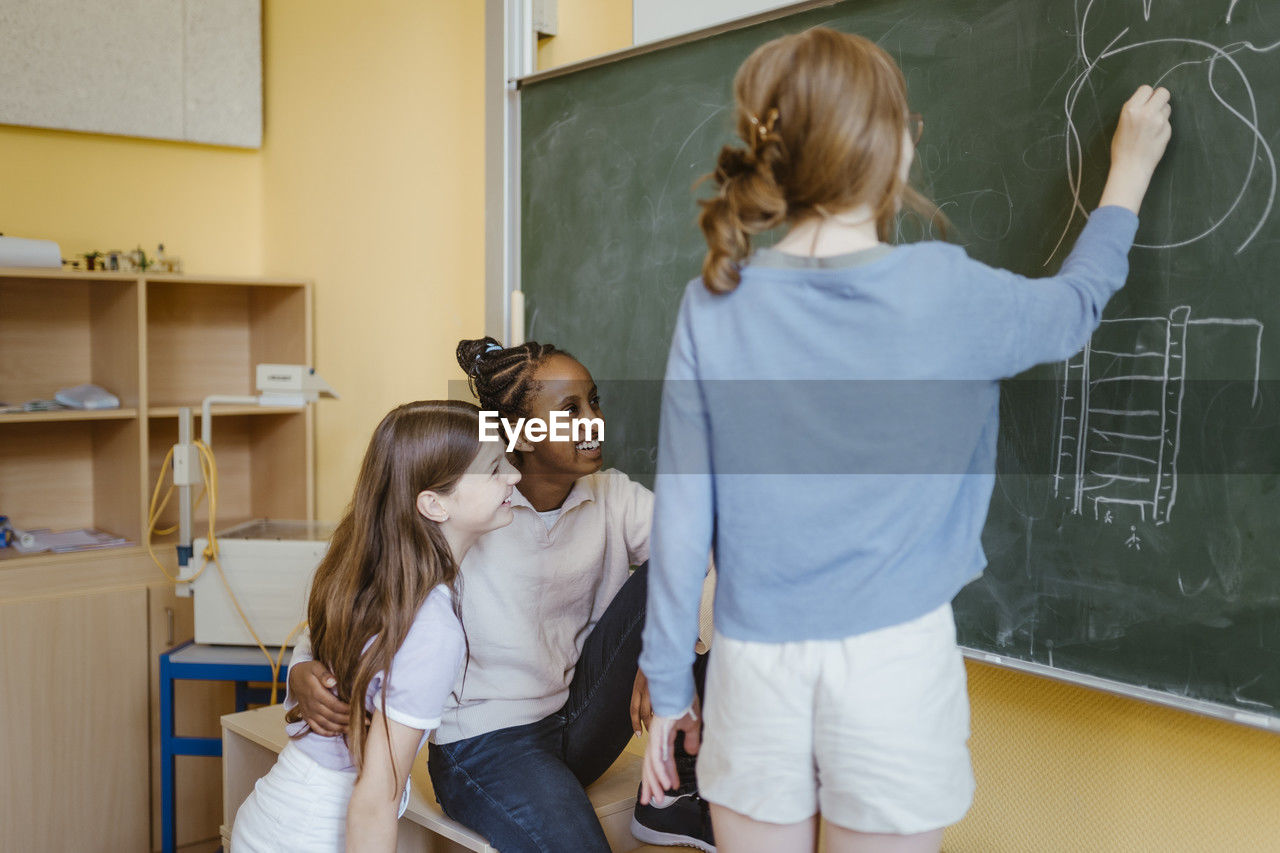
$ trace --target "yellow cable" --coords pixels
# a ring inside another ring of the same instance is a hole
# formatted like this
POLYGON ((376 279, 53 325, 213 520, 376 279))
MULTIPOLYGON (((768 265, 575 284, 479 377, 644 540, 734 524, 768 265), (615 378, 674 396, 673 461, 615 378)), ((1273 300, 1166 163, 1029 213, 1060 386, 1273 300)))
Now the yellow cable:
POLYGON ((288 642, 305 622, 299 623, 286 638, 277 656, 273 657, 251 623, 232 589, 220 564, 215 532, 218 486, 216 460, 210 447, 201 440, 194 441, 200 455, 201 469, 209 504, 207 545, 202 555, 204 562, 201 573, 211 560, 218 573, 221 582, 237 611, 243 623, 266 658, 271 668, 272 679, 270 704, 276 704, 280 669, 288 642))
POLYGON ((190 577, 182 578, 172 575, 154 552, 152 534, 169 535, 176 527, 158 531, 154 526, 170 500, 174 487, 172 483, 161 500, 160 493, 168 472, 172 468, 173 450, 172 446, 163 460, 149 506, 145 545, 153 562, 166 578, 174 584, 190 584, 200 577, 211 561, 215 566, 222 584, 245 626, 268 661, 271 668, 272 680, 270 704, 277 702, 279 675, 284 655, 289 643, 306 624, 305 619, 298 623, 286 638, 277 655, 273 656, 254 629, 233 591, 220 564, 215 529, 217 511, 218 477, 215 457, 210 447, 201 440, 195 440, 194 445, 198 451, 204 487, 193 508, 198 507, 202 500, 208 499, 207 544, 202 554, 203 562, 199 570, 190 577))
POLYGON ((150 503, 145 540, 145 546, 152 561, 166 578, 175 585, 192 583, 204 571, 204 566, 194 575, 188 578, 181 578, 171 574, 167 568, 159 559, 154 550, 152 538, 155 528, 155 523, 169 500, 173 489, 171 485, 163 500, 157 505, 167 472, 172 466, 173 448, 171 447, 163 460, 150 503))

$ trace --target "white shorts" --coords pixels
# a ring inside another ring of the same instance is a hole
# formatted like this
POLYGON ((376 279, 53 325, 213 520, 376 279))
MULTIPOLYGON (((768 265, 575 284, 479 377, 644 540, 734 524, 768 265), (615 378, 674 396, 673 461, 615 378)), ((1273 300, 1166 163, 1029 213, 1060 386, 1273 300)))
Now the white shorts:
MULTIPOLYGON (((268 774, 257 781, 253 790, 237 812, 232 829, 230 853, 344 853, 347 810, 356 779, 356 772, 334 770, 320 765, 290 740, 268 774)), ((402 796, 399 814, 403 815, 408 803, 409 789, 408 784, 402 796)))
POLYGON ((965 669, 956 642, 952 611, 950 603, 912 621, 840 640, 773 643, 742 641, 715 634, 708 671, 704 738, 697 762, 698 787, 704 799, 763 822, 787 824, 806 820, 819 811, 833 824, 864 833, 914 834, 945 827, 961 819, 970 806, 975 785, 968 752, 969 712, 965 669))

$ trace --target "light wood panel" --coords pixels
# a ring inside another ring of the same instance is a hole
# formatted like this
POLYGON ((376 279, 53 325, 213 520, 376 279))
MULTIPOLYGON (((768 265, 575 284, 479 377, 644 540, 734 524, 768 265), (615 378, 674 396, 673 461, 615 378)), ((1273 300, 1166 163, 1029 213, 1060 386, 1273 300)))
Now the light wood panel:
POLYGON ((111 391, 125 408, 139 406, 141 377, 140 360, 139 286, 135 281, 118 285, 90 285, 89 305, 91 365, 88 380, 111 391))
POLYGON ((46 423, 68 421, 120 420, 137 418, 139 414, 138 408, 123 408, 119 409, 95 410, 59 410, 0 414, 0 425, 23 423, 46 423))
POLYGON ((309 469, 308 450, 308 426, 305 418, 294 415, 272 417, 253 420, 251 499, 252 515, 280 519, 301 519, 310 517, 306 473, 309 469), (283 483, 297 484, 292 488, 280 488, 283 483))
MULTIPOLYGON (((0 603, 10 604, 57 595, 77 595, 136 588, 160 581, 164 577, 151 562, 142 547, 123 547, 95 551, 58 554, 44 553, 0 558, 0 603)), ((10 549, 3 549, 0 554, 4 554, 10 549)))
POLYGON ((13 405, 32 399, 51 399, 58 389, 87 382, 91 373, 91 358, 89 283, 82 281, 48 281, 24 278, 0 281, 0 400, 13 405))
POLYGON ((88 422, 7 424, 0 431, 0 506, 16 526, 31 528, 46 527, 57 528, 92 526, 94 519, 93 444, 92 424, 88 422))
POLYGON ((138 462, 140 422, 136 420, 95 422, 90 426, 91 436, 93 491, 93 525, 140 544, 144 516, 142 506, 142 485, 139 481, 139 466, 138 462))
POLYGON ((0 605, 0 715, 5 731, 0 747, 0 849, 18 851, 74 851, 89 853, 145 849, 148 844, 146 610, 146 590, 131 590, 0 605))
POLYGON ((148 391, 151 405, 171 405, 198 404, 204 397, 212 395, 244 395, 254 393, 253 366, 250 362, 250 289, 244 285, 223 286, 207 284, 167 283, 152 281, 147 285, 147 357, 148 391))
POLYGON ((308 332, 310 328, 309 315, 307 310, 309 289, 305 287, 288 288, 256 288, 251 292, 250 313, 250 362, 255 366, 260 363, 297 364, 311 365, 311 359, 308 332))
MULTIPOLYGON (((285 411, 292 412, 298 412, 297 407, 267 407, 245 404, 247 405, 221 405, 213 408, 213 414, 215 418, 222 418, 234 416, 274 415, 285 411)), ((153 406, 148 409, 148 417, 155 419, 169 419, 179 417, 181 406, 153 406)), ((189 407, 193 409, 194 423, 198 434, 200 418, 202 417, 198 403, 189 407)))

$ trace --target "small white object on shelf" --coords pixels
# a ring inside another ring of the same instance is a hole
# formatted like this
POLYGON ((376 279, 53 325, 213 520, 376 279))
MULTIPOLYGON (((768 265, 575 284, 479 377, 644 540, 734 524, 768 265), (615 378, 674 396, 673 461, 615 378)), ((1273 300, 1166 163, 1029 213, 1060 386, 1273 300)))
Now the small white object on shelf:
POLYGON ((89 410, 115 409, 120 407, 119 399, 105 389, 95 384, 87 383, 57 391, 55 395, 55 400, 60 403, 71 408, 89 410))
POLYGON ((61 252, 58 244, 53 241, 0 236, 0 267, 37 268, 60 268, 62 264, 61 252))

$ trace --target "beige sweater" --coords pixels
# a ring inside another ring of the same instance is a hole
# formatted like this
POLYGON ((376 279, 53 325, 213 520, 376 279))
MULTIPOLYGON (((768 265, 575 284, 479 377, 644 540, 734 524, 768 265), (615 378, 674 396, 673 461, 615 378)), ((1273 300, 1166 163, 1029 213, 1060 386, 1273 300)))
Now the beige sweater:
POLYGON ((463 624, 470 650, 469 662, 443 712, 442 721, 432 740, 444 744, 502 728, 535 722, 563 707, 586 638, 628 576, 630 567, 648 560, 653 494, 614 468, 579 479, 564 502, 560 516, 550 530, 517 488, 513 494, 514 522, 483 537, 464 559, 459 590, 463 624))

